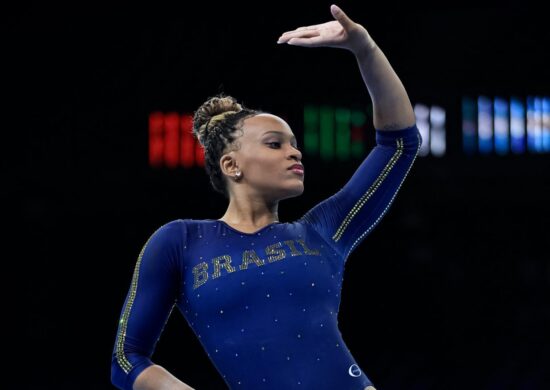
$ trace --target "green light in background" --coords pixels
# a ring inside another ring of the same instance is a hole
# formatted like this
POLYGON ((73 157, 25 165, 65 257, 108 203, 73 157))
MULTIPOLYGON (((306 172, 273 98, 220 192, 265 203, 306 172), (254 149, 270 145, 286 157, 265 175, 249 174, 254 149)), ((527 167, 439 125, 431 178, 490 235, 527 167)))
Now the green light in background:
POLYGON ((351 113, 351 122, 352 126, 351 131, 351 154, 353 158, 362 158, 364 155, 364 145, 363 138, 364 130, 367 118, 366 114, 364 112, 357 110, 353 110, 351 113))
POLYGON ((364 135, 367 119, 367 113, 360 110, 353 110, 349 108, 335 108, 331 106, 324 106, 306 105, 304 108, 304 152, 310 155, 318 155, 324 160, 331 160, 336 157, 340 160, 348 160, 351 158, 364 158, 364 135))
POLYGON ((366 115, 364 112, 357 110, 353 110, 351 113, 351 122, 353 126, 358 127, 362 127, 365 125, 366 121, 366 115))
POLYGON ((343 160, 347 160, 350 156, 351 138, 350 134, 350 130, 351 110, 343 108, 340 108, 335 110, 336 130, 336 154, 339 159, 343 160))
POLYGON ((327 106, 322 106, 320 109, 320 154, 322 158, 328 160, 333 158, 334 154, 334 111, 331 107, 327 106))
POLYGON ((304 152, 310 155, 317 155, 319 151, 319 109, 315 106, 309 105, 304 107, 304 152))

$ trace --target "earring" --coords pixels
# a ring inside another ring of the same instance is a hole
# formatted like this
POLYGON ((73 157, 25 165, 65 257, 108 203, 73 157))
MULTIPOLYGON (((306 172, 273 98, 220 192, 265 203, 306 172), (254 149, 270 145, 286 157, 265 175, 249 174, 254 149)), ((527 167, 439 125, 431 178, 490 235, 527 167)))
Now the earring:
POLYGON ((234 180, 237 181, 241 178, 242 174, 242 172, 240 171, 238 171, 235 173, 234 180))

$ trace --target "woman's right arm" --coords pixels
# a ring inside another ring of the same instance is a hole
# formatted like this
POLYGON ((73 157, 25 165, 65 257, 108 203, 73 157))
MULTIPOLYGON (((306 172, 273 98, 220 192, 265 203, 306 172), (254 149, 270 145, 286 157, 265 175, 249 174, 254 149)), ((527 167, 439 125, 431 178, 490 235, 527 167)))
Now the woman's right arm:
POLYGON ((163 225, 152 234, 144 245, 138 257, 131 283, 120 317, 117 334, 112 356, 111 373, 111 383, 121 389, 126 390, 193 389, 177 379, 165 369, 153 363, 151 357, 161 333, 179 296, 180 289, 182 261, 185 232, 185 225, 180 219, 163 225))

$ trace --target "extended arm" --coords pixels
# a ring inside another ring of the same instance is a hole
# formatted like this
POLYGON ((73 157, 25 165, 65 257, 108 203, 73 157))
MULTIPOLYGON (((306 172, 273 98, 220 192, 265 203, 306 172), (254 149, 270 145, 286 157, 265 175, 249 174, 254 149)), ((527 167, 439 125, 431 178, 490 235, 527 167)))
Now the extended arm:
POLYGON ((377 130, 395 130, 413 126, 415 122, 414 112, 406 91, 403 85, 384 54, 371 37, 363 26, 352 21, 339 7, 331 5, 331 14, 337 20, 317 25, 302 27, 282 34, 277 42, 308 47, 333 47, 347 49, 355 55, 364 81, 373 102, 374 114, 374 125, 377 130))

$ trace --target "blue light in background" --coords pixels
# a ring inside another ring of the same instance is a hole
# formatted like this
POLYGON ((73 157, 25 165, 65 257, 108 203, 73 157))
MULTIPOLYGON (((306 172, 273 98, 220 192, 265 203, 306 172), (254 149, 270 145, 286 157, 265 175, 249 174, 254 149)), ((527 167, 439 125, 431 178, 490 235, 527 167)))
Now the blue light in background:
POLYGON ((544 152, 543 147, 543 139, 542 114, 543 116, 542 107, 542 97, 534 97, 534 115, 535 137, 535 150, 538 154, 544 152))
POLYGON ((550 152, 550 97, 544 97, 542 100, 542 126, 543 150, 546 152, 550 152))
POLYGON ((430 111, 427 105, 419 103, 414 104, 414 111, 416 119, 416 123, 422 138, 422 143, 419 152, 419 156, 428 156, 430 149, 430 130, 429 115, 430 111))
POLYGON ((487 154, 493 151, 493 119, 492 106, 491 99, 485 96, 478 96, 478 146, 480 154, 487 154))
POLYGON ((524 102, 520 99, 516 97, 512 97, 510 103, 510 111, 511 149, 513 153, 519 154, 525 152, 525 122, 526 124, 525 109, 524 102))
POLYGON ((438 106, 432 106, 430 109, 430 125, 431 123, 430 136, 431 140, 430 145, 430 149, 433 156, 439 157, 443 156, 446 151, 446 112, 442 107, 438 106))
POLYGON ((462 102, 462 131, 463 149, 466 154, 474 154, 476 150, 476 108, 475 101, 472 99, 467 97, 463 97, 462 102))
POLYGON ((509 112, 508 103, 504 98, 496 97, 494 101, 494 128, 495 146, 495 150, 499 155, 503 155, 508 154, 509 150, 508 141, 509 143, 509 112))
POLYGON ((538 150, 537 140, 538 136, 536 105, 534 96, 528 96, 527 99, 527 147, 529 152, 536 153, 538 150))

